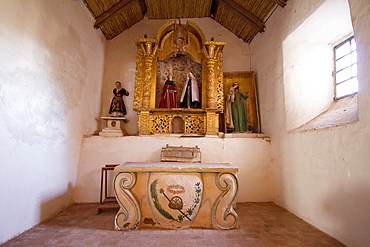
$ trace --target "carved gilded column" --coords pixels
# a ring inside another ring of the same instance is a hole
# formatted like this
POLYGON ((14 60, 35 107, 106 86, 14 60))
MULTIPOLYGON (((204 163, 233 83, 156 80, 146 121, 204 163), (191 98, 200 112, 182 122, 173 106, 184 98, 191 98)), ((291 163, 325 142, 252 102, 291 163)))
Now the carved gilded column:
POLYGON ((143 66, 143 53, 142 49, 137 49, 136 67, 135 76, 134 95, 133 109, 136 111, 138 111, 138 109, 142 107, 142 96, 143 90, 142 88, 144 84, 144 79, 143 66))
POLYGON ((150 39, 142 39, 140 43, 140 48, 143 52, 144 68, 144 80, 143 91, 142 108, 147 109, 149 109, 150 98, 153 68, 152 67, 156 52, 157 48, 157 44, 156 40, 150 39))
POLYGON ((219 51, 217 63, 217 68, 216 81, 218 82, 217 85, 217 93, 216 91, 217 97, 217 109, 222 112, 223 112, 224 108, 224 92, 223 73, 223 53, 219 51))
POLYGON ((215 54, 218 50, 213 42, 206 42, 205 44, 207 60, 207 108, 212 109, 216 109, 215 90, 216 87, 215 82, 215 68, 216 58, 215 54), (217 49, 216 51, 214 50, 217 49))
POLYGON ((217 109, 218 105, 217 103, 218 99, 218 84, 222 84, 222 81, 217 81, 219 73, 219 59, 223 57, 219 55, 226 44, 226 42, 208 41, 204 43, 205 53, 207 60, 207 109, 217 109))
POLYGON ((217 135, 219 131, 219 116, 218 112, 223 111, 219 103, 221 99, 222 95, 220 95, 220 89, 219 85, 224 83, 220 79, 219 75, 221 67, 219 65, 220 62, 222 62, 222 50, 226 43, 224 42, 220 42, 208 41, 204 43, 204 49, 207 60, 206 59, 207 69, 207 110, 206 108, 207 115, 206 119, 207 123, 207 128, 206 135, 217 135))
POLYGON ((149 110, 150 108, 150 102, 153 74, 155 71, 153 68, 153 61, 155 60, 157 48, 157 43, 158 43, 156 39, 150 39, 144 38, 142 39, 134 39, 137 45, 138 51, 137 53, 138 55, 136 63, 137 66, 136 71, 136 75, 134 101, 134 109, 138 111, 138 130, 139 134, 146 135, 150 135, 150 126, 149 122, 150 114, 149 110))

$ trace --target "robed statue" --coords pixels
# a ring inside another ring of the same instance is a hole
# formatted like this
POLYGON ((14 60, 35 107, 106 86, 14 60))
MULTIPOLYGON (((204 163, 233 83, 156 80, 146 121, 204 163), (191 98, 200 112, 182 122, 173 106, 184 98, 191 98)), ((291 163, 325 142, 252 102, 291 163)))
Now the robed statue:
POLYGON ((113 90, 114 97, 113 98, 110 105, 109 114, 113 117, 121 117, 127 114, 126 108, 123 100, 123 96, 129 96, 129 92, 125 89, 121 87, 121 82, 117 81, 116 82, 115 84, 116 86, 113 90))
POLYGON ((228 129, 233 129, 233 132, 244 132, 248 131, 248 125, 247 112, 246 101, 248 97, 248 91, 244 94, 239 91, 239 84, 235 81, 230 89, 229 89, 226 102, 226 124, 228 129))
POLYGON ((175 83, 173 80, 173 79, 172 75, 169 75, 164 85, 161 100, 159 106, 159 108, 177 108, 177 91, 175 83))
POLYGON ((183 88, 182 94, 180 100, 180 107, 183 108, 200 108, 199 93, 198 83, 197 83, 196 79, 192 73, 188 72, 186 83, 183 88))

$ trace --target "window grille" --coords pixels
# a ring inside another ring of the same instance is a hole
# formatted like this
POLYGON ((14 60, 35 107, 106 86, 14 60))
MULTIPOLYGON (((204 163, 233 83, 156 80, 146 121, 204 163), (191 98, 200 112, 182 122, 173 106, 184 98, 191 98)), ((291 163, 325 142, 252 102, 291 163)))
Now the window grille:
POLYGON ((335 69, 335 99, 339 99, 351 95, 356 94, 358 91, 357 68, 357 58, 356 45, 355 40, 353 36, 338 45, 334 47, 335 69))

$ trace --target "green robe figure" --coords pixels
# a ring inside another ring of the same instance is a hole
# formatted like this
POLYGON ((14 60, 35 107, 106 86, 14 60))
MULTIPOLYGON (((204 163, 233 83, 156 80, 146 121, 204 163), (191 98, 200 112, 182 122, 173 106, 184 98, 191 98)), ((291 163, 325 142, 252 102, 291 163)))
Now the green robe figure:
POLYGON ((245 93, 247 94, 242 94, 239 90, 239 84, 235 82, 234 82, 232 87, 230 88, 229 93, 227 97, 226 122, 227 126, 229 129, 233 129, 233 132, 243 132, 248 131, 248 125, 247 116, 244 99, 245 101, 248 97, 248 92, 245 93))

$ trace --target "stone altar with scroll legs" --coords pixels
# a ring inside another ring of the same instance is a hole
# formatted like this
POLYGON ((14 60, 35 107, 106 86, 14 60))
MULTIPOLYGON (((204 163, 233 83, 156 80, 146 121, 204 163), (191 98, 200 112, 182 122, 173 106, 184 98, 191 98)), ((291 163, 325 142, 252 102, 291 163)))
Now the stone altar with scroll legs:
POLYGON ((116 230, 129 230, 148 227, 166 229, 193 228, 224 229, 238 228, 238 217, 233 207, 238 190, 238 181, 236 175, 238 168, 227 163, 210 164, 202 163, 157 162, 128 162, 114 168, 117 173, 114 179, 114 192, 120 207, 114 221, 116 230))

